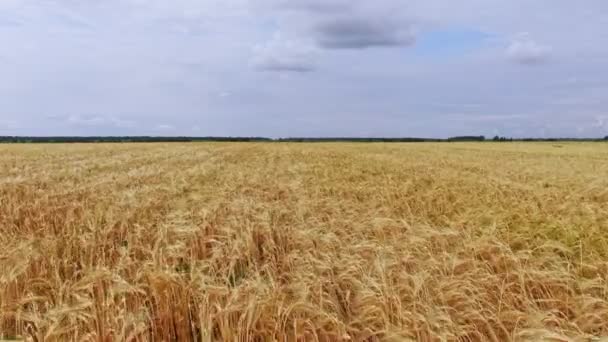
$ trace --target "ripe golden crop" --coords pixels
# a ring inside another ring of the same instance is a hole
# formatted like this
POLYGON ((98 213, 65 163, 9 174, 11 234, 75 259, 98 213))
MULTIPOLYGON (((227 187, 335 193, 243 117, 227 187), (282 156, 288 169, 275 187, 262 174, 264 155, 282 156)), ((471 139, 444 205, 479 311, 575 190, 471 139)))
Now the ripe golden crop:
POLYGON ((430 341, 581 340, 608 335, 608 145, 600 143, 566 143, 559 147, 546 143, 480 143, 404 144, 179 143, 174 144, 0 145, 0 338, 109 341, 113 340, 344 341, 430 341))

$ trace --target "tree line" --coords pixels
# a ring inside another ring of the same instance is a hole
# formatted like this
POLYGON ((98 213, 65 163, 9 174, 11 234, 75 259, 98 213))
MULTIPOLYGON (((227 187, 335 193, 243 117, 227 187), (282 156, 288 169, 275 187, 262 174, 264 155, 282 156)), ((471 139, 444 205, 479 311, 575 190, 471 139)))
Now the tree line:
POLYGON ((380 137, 326 137, 322 138, 306 137, 298 137, 280 138, 276 139, 264 137, 190 137, 184 136, 170 137, 148 136, 51 136, 47 137, 37 136, 0 136, 0 143, 119 143, 138 142, 142 143, 147 142, 477 142, 488 141, 501 142, 524 141, 548 142, 565 141, 608 141, 608 136, 601 138, 516 138, 511 138, 496 136, 489 140, 484 136, 456 136, 445 139, 429 138, 401 137, 396 138, 380 137))
POLYGON ((32 136, 0 136, 0 142, 9 143, 115 143, 138 142, 214 142, 243 142, 266 141, 270 141, 273 139, 261 137, 191 137, 181 136, 171 137, 149 136, 54 136, 50 137, 32 136))

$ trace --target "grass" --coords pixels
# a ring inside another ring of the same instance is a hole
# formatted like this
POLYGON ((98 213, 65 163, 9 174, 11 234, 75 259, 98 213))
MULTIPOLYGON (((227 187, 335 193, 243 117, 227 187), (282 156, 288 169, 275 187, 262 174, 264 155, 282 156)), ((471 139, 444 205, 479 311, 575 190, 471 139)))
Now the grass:
POLYGON ((109 340, 372 341, 499 341, 510 340, 585 341, 608 336, 608 145, 599 143, 563 143, 559 149, 548 143, 358 144, 186 143, 182 144, 0 145, 0 339, 19 336, 33 340, 109 340))

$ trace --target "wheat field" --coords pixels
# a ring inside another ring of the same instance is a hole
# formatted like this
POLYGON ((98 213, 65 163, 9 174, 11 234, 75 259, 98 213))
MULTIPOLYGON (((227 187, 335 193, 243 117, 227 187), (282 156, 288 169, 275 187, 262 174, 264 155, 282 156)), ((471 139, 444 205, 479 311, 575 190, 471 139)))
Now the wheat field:
POLYGON ((601 341, 608 335, 608 143, 434 143, 408 144, 176 143, 149 144, 0 145, 0 338, 36 341, 528 341, 601 341))

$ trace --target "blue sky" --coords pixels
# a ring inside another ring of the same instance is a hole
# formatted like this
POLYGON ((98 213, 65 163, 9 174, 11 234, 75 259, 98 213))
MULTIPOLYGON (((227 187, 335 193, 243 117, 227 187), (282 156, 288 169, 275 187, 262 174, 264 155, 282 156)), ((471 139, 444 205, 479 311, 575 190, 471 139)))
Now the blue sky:
POLYGON ((0 4, 0 135, 259 135, 275 137, 294 136, 417 136, 440 137, 463 134, 596 137, 608 135, 608 2, 597 0, 578 2, 562 0, 464 0, 457 2, 430 0, 106 0, 102 2, 67 0, 3 0, 0 4))
POLYGON ((478 30, 459 27, 447 27, 438 29, 426 31, 421 33, 416 44, 413 47, 412 51, 415 56, 422 58, 426 58, 440 62, 450 61, 455 58, 464 57, 469 54, 473 54, 477 51, 491 44, 492 35, 478 30))

